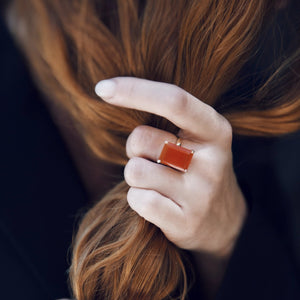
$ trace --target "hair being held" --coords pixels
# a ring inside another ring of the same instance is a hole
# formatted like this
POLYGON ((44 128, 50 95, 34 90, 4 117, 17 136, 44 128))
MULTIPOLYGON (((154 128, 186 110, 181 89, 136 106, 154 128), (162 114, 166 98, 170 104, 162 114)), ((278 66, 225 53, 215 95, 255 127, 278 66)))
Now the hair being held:
MULTIPOLYGON (((28 58, 37 83, 45 95, 72 116, 73 125, 88 145, 92 154, 103 160, 123 165, 127 162, 125 147, 126 139, 136 126, 145 124, 176 133, 178 129, 165 119, 146 113, 113 106, 99 100, 92 88, 100 80, 117 76, 132 76, 175 84, 212 106, 229 120, 235 134, 270 136, 289 133, 300 129, 300 43, 299 39, 287 48, 269 68, 269 73, 254 87, 250 94, 238 95, 229 92, 237 88, 244 79, 239 76, 247 63, 259 54, 261 40, 268 31, 276 13, 276 2, 269 0, 255 0, 151 1, 128 0, 102 1, 75 0, 70 2, 55 0, 14 0, 10 10, 10 18, 17 24, 15 33, 28 58)), ((122 181, 87 212, 80 224, 74 241, 70 280, 74 296, 78 300, 115 299, 185 299, 192 279, 188 255, 166 239, 160 229, 141 218, 128 206, 126 198, 128 186, 122 181)), ((299 30, 299 24, 294 24, 293 30, 299 30)))

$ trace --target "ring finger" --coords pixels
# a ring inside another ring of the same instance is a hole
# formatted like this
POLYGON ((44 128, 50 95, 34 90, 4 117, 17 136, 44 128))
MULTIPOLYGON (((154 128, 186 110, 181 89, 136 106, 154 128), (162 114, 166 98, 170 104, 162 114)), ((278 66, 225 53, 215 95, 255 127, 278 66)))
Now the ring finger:
MULTIPOLYGON (((150 126, 143 125, 135 128, 129 136, 127 140, 126 147, 127 156, 130 158, 137 157, 141 157, 149 159, 156 162, 162 150, 165 141, 168 141, 172 143, 176 143, 177 137, 173 134, 169 132, 158 129, 150 126)), ((194 143, 188 140, 183 140, 182 146, 191 149, 196 150, 196 148, 199 148, 199 144, 194 143)))

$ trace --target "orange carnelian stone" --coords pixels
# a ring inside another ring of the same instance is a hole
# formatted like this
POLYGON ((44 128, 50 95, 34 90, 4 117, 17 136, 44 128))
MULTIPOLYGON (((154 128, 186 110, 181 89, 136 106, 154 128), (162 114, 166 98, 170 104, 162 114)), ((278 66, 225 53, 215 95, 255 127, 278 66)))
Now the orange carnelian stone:
POLYGON ((178 170, 186 172, 191 161, 194 151, 177 145, 169 142, 165 142, 165 144, 163 148, 159 158, 157 162, 171 167, 178 170))

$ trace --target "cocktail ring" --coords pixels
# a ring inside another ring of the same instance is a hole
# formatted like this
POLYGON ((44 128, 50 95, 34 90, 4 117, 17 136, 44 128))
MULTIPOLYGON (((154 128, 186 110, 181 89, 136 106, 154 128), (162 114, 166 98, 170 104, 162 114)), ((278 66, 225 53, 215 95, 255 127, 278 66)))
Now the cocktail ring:
POLYGON ((158 159, 157 162, 158 163, 171 167, 175 169, 183 172, 187 172, 187 170, 193 157, 194 151, 183 147, 181 145, 181 139, 179 138, 178 137, 176 143, 172 143, 167 141, 166 140, 164 146, 158 159))

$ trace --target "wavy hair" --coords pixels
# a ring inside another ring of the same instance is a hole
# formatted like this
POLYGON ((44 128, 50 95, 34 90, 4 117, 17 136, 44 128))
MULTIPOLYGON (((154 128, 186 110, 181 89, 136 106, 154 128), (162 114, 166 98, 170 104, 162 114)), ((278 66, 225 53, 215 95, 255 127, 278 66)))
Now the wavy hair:
MULTIPOLYGON (((264 136, 281 135, 300 129, 300 77, 299 4, 295 0, 294 7, 286 16, 290 31, 296 33, 291 42, 283 44, 270 63, 266 63, 262 70, 250 69, 258 62, 264 60, 264 44, 268 39, 271 46, 276 42, 276 29, 272 26, 278 15, 284 15, 278 8, 278 2, 270 0, 171 0, 157 1, 135 0, 74 0, 70 1, 50 0, 14 0, 9 10, 15 34, 28 59, 37 84, 47 97, 72 117, 74 127, 84 139, 91 152, 102 160, 125 166, 127 161, 125 143, 128 136, 137 125, 146 124, 176 133, 178 128, 163 118, 147 113, 108 105, 94 94, 93 86, 100 80, 116 76, 133 76, 175 84, 212 106, 230 121, 234 134, 264 136), (298 10, 293 20, 292 15, 296 5, 298 10), (248 84, 247 90, 242 88, 248 84)), ((129 208, 126 199, 128 186, 122 181, 91 208, 83 217, 74 240, 70 280, 74 296, 77 300, 124 299, 185 299, 192 279, 188 254, 168 241, 158 228, 144 220, 129 208)))

